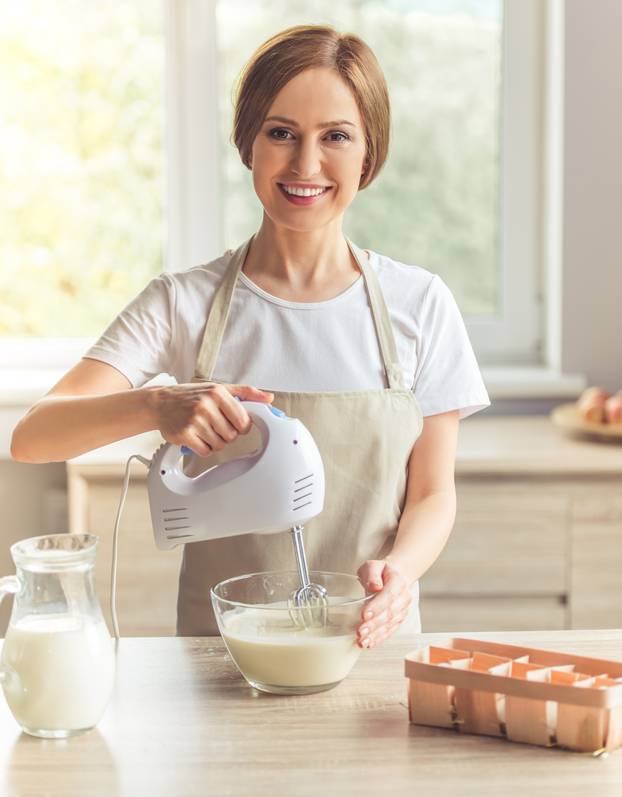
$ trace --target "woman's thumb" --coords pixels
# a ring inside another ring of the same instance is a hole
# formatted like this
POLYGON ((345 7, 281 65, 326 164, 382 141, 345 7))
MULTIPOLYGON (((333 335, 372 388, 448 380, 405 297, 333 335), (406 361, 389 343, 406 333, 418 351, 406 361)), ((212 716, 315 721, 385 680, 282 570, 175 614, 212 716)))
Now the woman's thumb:
POLYGON ((371 561, 369 564, 367 583, 368 588, 377 590, 382 589, 383 585, 382 572, 384 568, 384 562, 380 561, 371 561))
POLYGON ((232 395, 236 396, 243 400, 270 402, 274 399, 274 394, 271 392, 262 390, 249 385, 233 385, 229 387, 232 395))

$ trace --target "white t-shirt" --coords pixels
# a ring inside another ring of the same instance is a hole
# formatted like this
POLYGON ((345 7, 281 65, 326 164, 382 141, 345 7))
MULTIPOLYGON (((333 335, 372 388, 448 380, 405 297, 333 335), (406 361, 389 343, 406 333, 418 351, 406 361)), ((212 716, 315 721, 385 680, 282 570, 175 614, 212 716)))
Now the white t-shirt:
MULTIPOLYGON (((379 389, 388 387, 363 277, 332 299, 314 303, 290 302, 270 295, 240 272, 213 377, 216 381, 246 384, 271 391, 304 392, 379 389)), ((491 404, 459 310, 451 292, 439 276, 417 266, 407 265, 370 251, 370 263, 378 277, 391 320, 403 373, 404 385, 414 391, 424 417, 457 409, 463 418, 491 404)), ((156 277, 119 315, 84 356, 114 365, 136 388, 160 373, 170 373, 180 384, 191 380, 213 296, 231 256, 227 253, 210 263, 178 273, 164 273, 156 277)))

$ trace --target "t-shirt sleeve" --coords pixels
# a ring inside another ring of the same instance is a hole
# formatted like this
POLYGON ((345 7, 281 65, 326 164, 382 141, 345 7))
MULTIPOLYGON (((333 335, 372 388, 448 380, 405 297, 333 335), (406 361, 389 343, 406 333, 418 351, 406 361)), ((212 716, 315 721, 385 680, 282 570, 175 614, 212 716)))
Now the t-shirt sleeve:
POLYGON ((462 316, 451 291, 438 275, 434 275, 428 287, 422 310, 419 346, 413 389, 424 417, 458 409, 460 413, 460 418, 464 418, 491 405, 483 380, 462 316))
POLYGON ((170 358, 173 345, 175 293, 174 283, 168 274, 162 274, 150 281, 143 291, 134 298, 111 323, 96 342, 83 356, 110 364, 125 375, 134 387, 139 387, 161 373, 170 373, 170 358))

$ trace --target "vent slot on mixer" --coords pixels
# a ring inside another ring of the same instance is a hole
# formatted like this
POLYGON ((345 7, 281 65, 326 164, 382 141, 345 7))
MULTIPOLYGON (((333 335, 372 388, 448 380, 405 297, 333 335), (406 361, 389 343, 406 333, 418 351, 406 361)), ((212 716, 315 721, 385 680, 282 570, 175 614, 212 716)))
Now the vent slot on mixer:
POLYGON ((310 505, 313 501, 303 501, 313 495, 313 481, 308 481, 313 479, 314 474, 312 473, 294 481, 293 498, 293 510, 296 511, 310 505))
MULTIPOLYGON (((183 514, 188 512, 188 509, 184 507, 175 507, 161 510, 163 514, 164 528, 165 532, 178 531, 191 528, 190 524, 188 523, 181 525, 172 525, 185 521, 189 521, 190 519, 189 514, 183 514)), ((187 534, 185 535, 168 535, 170 540, 179 537, 187 537, 192 535, 187 534)))

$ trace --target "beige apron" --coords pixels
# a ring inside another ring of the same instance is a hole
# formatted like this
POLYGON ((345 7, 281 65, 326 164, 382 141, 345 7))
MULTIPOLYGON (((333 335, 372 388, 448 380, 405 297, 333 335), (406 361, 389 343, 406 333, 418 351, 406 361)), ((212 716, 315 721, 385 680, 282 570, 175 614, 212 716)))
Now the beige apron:
MULTIPOLYGON (((365 283, 389 386, 385 389, 362 390, 347 392, 274 392, 273 405, 292 417, 299 418, 312 434, 321 454, 325 470, 325 509, 305 526, 305 547, 310 570, 322 570, 354 574, 367 559, 383 559, 391 551, 405 499, 408 458, 422 428, 422 414, 412 390, 402 387, 402 374, 388 312, 377 277, 362 251, 348 240, 348 244, 361 270, 365 283)), ((296 569, 291 534, 286 529, 282 534, 250 534, 189 544, 185 546, 179 581, 177 633, 183 636, 219 635, 210 599, 210 588, 220 581, 241 574, 265 571, 296 569)), ((252 238, 232 253, 223 278, 214 296, 197 361, 193 381, 211 381, 225 329, 235 286, 252 238)), ((402 633, 420 631, 417 582, 412 586, 413 602, 409 616, 400 628, 402 633)), ((203 462, 213 461, 245 437, 241 437, 203 462)))

